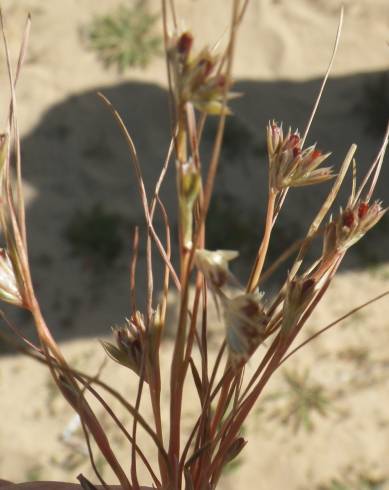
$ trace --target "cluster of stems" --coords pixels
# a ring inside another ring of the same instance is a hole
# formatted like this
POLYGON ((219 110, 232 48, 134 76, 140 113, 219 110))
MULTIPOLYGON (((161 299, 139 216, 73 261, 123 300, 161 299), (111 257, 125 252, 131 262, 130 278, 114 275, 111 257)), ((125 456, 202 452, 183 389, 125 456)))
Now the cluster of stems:
MULTIPOLYGON (((330 155, 311 147, 304 147, 315 108, 303 136, 290 130, 285 135, 281 126, 272 120, 267 129, 268 159, 268 199, 264 229, 258 232, 259 246, 244 287, 229 270, 229 261, 238 257, 238 251, 206 250, 206 222, 218 166, 226 117, 233 117, 227 105, 232 96, 232 69, 237 33, 248 5, 248 0, 233 0, 229 33, 224 52, 217 54, 208 46, 199 46, 189 31, 180 31, 173 1, 162 0, 163 21, 170 96, 172 138, 153 195, 147 195, 135 146, 119 113, 101 93, 101 98, 112 113, 127 143, 134 167, 146 223, 147 290, 145 312, 138 311, 135 302, 139 232, 135 231, 130 271, 131 311, 125 324, 114 329, 114 343, 103 341, 107 354, 138 380, 136 399, 130 400, 95 376, 89 376, 69 366, 43 318, 34 291, 29 269, 21 174, 20 149, 17 123, 15 90, 24 57, 30 23, 28 19, 15 74, 12 69, 5 40, 12 97, 6 129, 0 140, 1 172, 1 225, 6 247, 0 250, 0 299, 32 312, 40 342, 36 346, 7 321, 17 339, 17 348, 48 366, 58 389, 80 417, 90 453, 92 465, 100 482, 107 487, 94 462, 92 438, 124 490, 139 490, 138 472, 139 461, 145 466, 155 487, 167 490, 202 490, 215 488, 225 467, 242 451, 246 443, 241 428, 272 375, 298 347, 291 346, 328 288, 348 248, 361 238, 381 219, 385 212, 380 203, 371 201, 380 171, 388 139, 388 131, 376 157, 358 187, 354 180, 351 194, 344 208, 327 218, 353 160, 357 146, 352 145, 336 173, 320 165, 330 155), (264 270, 272 235, 289 190, 296 187, 320 184, 331 181, 328 196, 321 205, 305 236, 289 246, 276 262, 264 270), (161 394, 164 387, 161 377, 160 352, 163 345, 168 295, 173 288, 180 298, 177 325, 168 327, 174 334, 169 384, 170 396, 168 425, 163 424, 161 394), (179 258, 171 257, 171 222, 159 194, 171 159, 176 162, 179 258), (130 458, 129 469, 119 463, 108 437, 86 398, 95 398, 109 414, 128 443, 130 458), (213 362, 210 357, 208 311, 214 302, 226 331, 213 362), (195 386, 198 414, 188 435, 182 431, 183 393, 188 382, 195 386), (294 261, 278 292, 270 298, 258 290, 279 265, 294 254, 294 261), (204 166, 201 157, 201 137, 208 117, 219 117, 219 122, 209 162, 204 166), (164 265, 163 287, 161 294, 155 294, 153 276, 153 251, 155 247, 164 265), (115 397, 132 417, 132 427, 126 427, 105 399, 107 395, 115 397), (307 252, 314 239, 323 241, 322 252, 315 262, 307 263, 307 252), (152 439, 156 452, 155 461, 143 451, 139 430, 152 439), (141 400, 148 394, 154 420, 147 422, 140 412, 141 400), (159 237, 153 224, 156 211, 161 213, 165 231, 164 239, 159 237), (261 345, 253 374, 247 376, 244 366, 261 345), (11 184, 11 168, 16 174, 16 187, 11 184)), ((90 489, 94 486, 81 477, 82 485, 90 489)))

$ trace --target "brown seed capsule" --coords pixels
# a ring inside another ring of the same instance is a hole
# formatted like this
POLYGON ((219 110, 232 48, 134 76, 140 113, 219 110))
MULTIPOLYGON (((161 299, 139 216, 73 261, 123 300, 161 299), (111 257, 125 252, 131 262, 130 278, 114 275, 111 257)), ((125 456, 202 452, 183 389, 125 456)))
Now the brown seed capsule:
POLYGON ((282 330, 287 333, 293 325, 295 325, 303 312, 312 299, 315 293, 316 284, 316 280, 312 278, 300 276, 297 276, 288 282, 283 309, 283 317, 282 330))
POLYGON ((126 319, 126 324, 112 328, 113 335, 116 341, 116 345, 106 341, 101 341, 101 343, 109 357, 118 363, 133 370, 136 374, 140 375, 143 355, 143 343, 144 327, 141 316, 137 311, 131 318, 131 320, 126 319))
POLYGON ((184 57, 188 57, 189 54, 193 44, 193 37, 189 32, 185 32, 183 33, 182 33, 177 42, 177 50, 180 55, 184 57))
POLYGON ((352 210, 348 209, 346 209, 343 214, 342 219, 343 225, 347 227, 347 228, 351 228, 353 225, 355 221, 354 214, 352 210))
POLYGON ((210 286, 217 292, 233 277, 229 270, 228 263, 239 255, 238 252, 225 250, 210 251, 203 249, 197 249, 195 255, 195 263, 197 267, 203 274, 210 286))
POLYGON ((369 208, 369 204, 366 202, 362 202, 359 204, 358 211, 358 215, 359 219, 363 219, 366 215, 368 212, 369 208))
POLYGON ((247 441, 242 437, 237 437, 231 444, 229 448, 226 453, 224 463, 226 464, 236 458, 240 453, 243 449, 247 443, 247 441))
POLYGON ((293 149, 299 145, 300 141, 300 137, 298 133, 293 133, 295 134, 291 134, 288 139, 285 143, 285 149, 293 149))

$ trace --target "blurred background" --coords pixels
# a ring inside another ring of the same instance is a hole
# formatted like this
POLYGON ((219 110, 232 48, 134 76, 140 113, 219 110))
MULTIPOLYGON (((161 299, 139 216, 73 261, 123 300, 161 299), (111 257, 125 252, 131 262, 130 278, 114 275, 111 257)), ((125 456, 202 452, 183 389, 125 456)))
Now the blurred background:
MULTIPOLYGON (((33 277, 45 316, 70 361, 87 372, 96 372, 105 355, 96 339, 110 335, 110 326, 122 323, 129 311, 128 267, 133 229, 139 225, 142 240, 145 236, 144 221, 127 147, 110 113, 96 94, 101 90, 120 111, 136 144, 148 192, 152 192, 168 147, 170 130, 160 0, 112 0, 106 3, 89 0, 2 0, 6 32, 12 57, 15 63, 27 13, 32 13, 32 28, 28 53, 17 92, 27 210, 27 220, 33 277)), ((232 103, 233 116, 228 117, 219 173, 208 222, 207 248, 239 249, 240 257, 233 270, 244 283, 262 230, 265 209, 267 173, 265 126, 272 118, 303 132, 332 52, 341 6, 345 6, 345 18, 338 55, 307 142, 326 152, 331 150, 330 165, 339 168, 351 143, 357 143, 357 174, 361 180, 380 147, 389 112, 389 4, 383 0, 251 0, 239 37, 233 72, 241 97, 232 103)), ((389 452, 388 377, 389 303, 385 299, 353 317, 302 352, 273 380, 245 429, 250 444, 223 478, 222 488, 251 487, 254 477, 257 489, 374 490, 389 488, 387 457, 389 452)), ((0 343, 0 477, 16 480, 55 479, 73 481, 80 471, 92 476, 78 424, 63 400, 57 395, 46 370, 0 343)), ((372 232, 352 249, 330 291, 308 325, 308 334, 389 287, 389 219, 386 215, 372 232)), ((291 191, 272 239, 269 263, 296 239, 302 237, 331 185, 291 191)), ((231 1, 222 0, 176 0, 180 24, 194 32, 195 48, 226 41, 231 1)), ((103 376, 132 396, 136 385, 126 371, 109 362, 103 376)), ((173 232, 176 224, 174 164, 170 166, 161 196, 170 213, 173 232)), ((24 334, 34 338, 33 324, 26 314, 5 309, 24 334)), ((218 121, 209 118, 204 135, 202 155, 205 167, 218 121)), ((145 291, 145 242, 141 244, 137 282, 140 305, 145 291)), ((6 115, 8 91, 4 50, 1 54, 1 116, 6 115)), ((386 164, 375 197, 387 204, 389 171, 386 164)), ((189 401, 183 425, 189 428, 196 411, 189 401)), ((212 343, 217 349, 222 333, 216 317, 212 343)), ((167 338, 163 356, 167 376, 171 347, 167 338)), ((124 461, 129 458, 122 441, 112 436, 124 461)), ((337 205, 344 204, 352 186, 349 178, 337 205)), ((285 269, 266 286, 267 295, 284 276, 285 269)), ((163 265, 155 254, 156 289, 163 265)), ((156 215, 156 230, 163 234, 162 218, 156 215)), ((174 300, 172 296, 171 325, 174 329, 174 300)), ((98 461, 102 471, 108 473, 103 460, 98 461)))

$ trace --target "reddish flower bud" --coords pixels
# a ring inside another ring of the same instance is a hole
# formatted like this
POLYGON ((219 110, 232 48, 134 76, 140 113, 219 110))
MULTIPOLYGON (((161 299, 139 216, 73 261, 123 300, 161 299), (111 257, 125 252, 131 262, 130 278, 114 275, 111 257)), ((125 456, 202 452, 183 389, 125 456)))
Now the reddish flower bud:
POLYGON ((193 36, 188 32, 184 32, 180 37, 177 42, 177 49, 179 53, 183 56, 187 57, 191 49, 193 42, 193 36))
POLYGON ((342 217, 342 221, 343 225, 349 228, 351 228, 353 225, 355 221, 354 214, 352 210, 345 210, 342 217))
POLYGON ((291 149, 296 147, 300 142, 300 137, 298 134, 294 133, 295 134, 290 135, 289 139, 287 143, 287 147, 291 149))
POLYGON ((273 123, 272 125, 271 123, 271 135, 273 139, 274 150, 276 148, 280 140, 282 140, 283 134, 282 135, 282 130, 277 124, 273 123))
POLYGON ((369 206, 367 202, 362 202, 359 204, 358 211, 358 217, 361 219, 365 217, 369 209, 369 206))
POLYGON ((214 66, 214 65, 211 60, 207 59, 208 58, 204 58, 199 60, 198 65, 202 69, 204 77, 208 77, 208 76, 211 72, 214 66))
POLYGON ((322 152, 318 150, 314 150, 312 153, 311 158, 312 161, 322 156, 322 152))
POLYGON ((296 158, 301 154, 301 149, 297 146, 293 148, 293 157, 296 158))
POLYGON ((301 289, 301 293, 302 295, 306 295, 315 285, 315 280, 311 278, 307 278, 302 284, 301 289))
POLYGON ((224 88, 226 85, 227 80, 225 75, 221 74, 217 77, 217 86, 220 88, 224 88))

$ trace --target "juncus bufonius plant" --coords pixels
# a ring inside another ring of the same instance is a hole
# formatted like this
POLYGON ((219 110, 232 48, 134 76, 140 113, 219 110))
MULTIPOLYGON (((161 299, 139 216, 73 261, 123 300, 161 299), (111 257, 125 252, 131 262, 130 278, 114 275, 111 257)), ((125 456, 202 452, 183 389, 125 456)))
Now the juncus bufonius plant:
MULTIPOLYGON (((29 266, 21 174, 20 146, 15 111, 15 90, 24 58, 30 24, 28 20, 14 76, 5 40, 11 90, 11 100, 7 125, 0 139, 1 224, 5 245, 0 251, 0 299, 31 312, 40 341, 36 346, 8 322, 18 339, 17 347, 47 365, 59 390, 80 417, 90 453, 91 463, 100 482, 106 485, 94 461, 91 436, 124 490, 139 489, 137 463, 141 460, 151 476, 147 483, 165 489, 211 489, 216 487, 224 467, 243 450, 246 442, 241 433, 242 426, 272 375, 298 347, 291 346, 328 288, 348 249, 374 227, 387 211, 380 202, 372 200, 388 139, 387 131, 377 156, 359 186, 354 181, 351 194, 342 209, 330 212, 354 157, 356 146, 352 144, 339 169, 323 165, 330 153, 305 144, 317 103, 302 136, 298 131, 286 130, 277 121, 270 121, 267 130, 268 176, 268 198, 265 222, 249 277, 243 286, 230 270, 229 262, 238 258, 238 251, 206 249, 206 222, 218 166, 226 117, 233 117, 228 102, 234 97, 232 71, 236 40, 249 0, 232 0, 228 39, 224 51, 218 51, 195 38, 189 30, 181 30, 173 2, 162 1, 163 25, 171 111, 171 142, 152 196, 147 195, 135 146, 118 111, 102 93, 101 98, 110 110, 126 140, 133 163, 147 227, 147 286, 145 311, 138 311, 133 300, 129 317, 113 330, 113 342, 101 341, 105 351, 111 359, 130 371, 138 385, 137 397, 131 400, 99 379, 78 371, 68 364, 43 317, 34 290, 29 266), (331 186, 304 238, 291 247, 267 271, 263 270, 273 230, 289 191, 302 186, 322 185, 325 181, 331 186), (178 213, 178 261, 171 254, 171 225, 159 193, 170 160, 175 160, 178 213), (95 398, 114 421, 128 443, 132 469, 127 473, 118 460, 112 443, 87 399, 86 394, 95 398), (172 288, 179 292, 178 324, 168 326, 174 337, 169 380, 161 378, 160 351, 165 335, 168 294, 172 288), (182 434, 183 389, 191 378, 195 387, 199 409, 188 436, 182 434), (214 301, 226 331, 215 359, 210 361, 208 303, 214 301), (279 290, 269 298, 263 290, 264 279, 293 252, 296 257, 279 290), (209 117, 217 117, 219 122, 209 162, 204 166, 200 152, 203 129, 209 117), (116 398, 133 419, 132 430, 124 426, 105 400, 104 393, 116 398), (153 247, 157 250, 164 265, 162 294, 153 292, 153 247), (155 461, 144 455, 137 428, 142 428, 156 447, 155 461), (167 382, 170 386, 168 423, 162 417, 161 390, 167 382), (307 263, 307 252, 314 239, 322 241, 322 251, 314 263, 307 263), (248 376, 243 368, 261 344, 262 350, 252 375, 248 376), (157 234, 153 223, 156 210, 161 212, 165 225, 165 239, 157 234), (143 397, 148 397, 152 407, 153 420, 145 420, 140 409, 143 397), (16 185, 11 185, 11 170, 15 170, 16 185), (188 293, 193 286, 194 296, 188 293)), ((135 294, 136 263, 139 235, 136 230, 130 280, 132 298, 135 294)), ((95 487, 81 476, 81 485, 88 490, 95 487)), ((342 20, 341 16, 334 52, 338 43, 342 20)))

